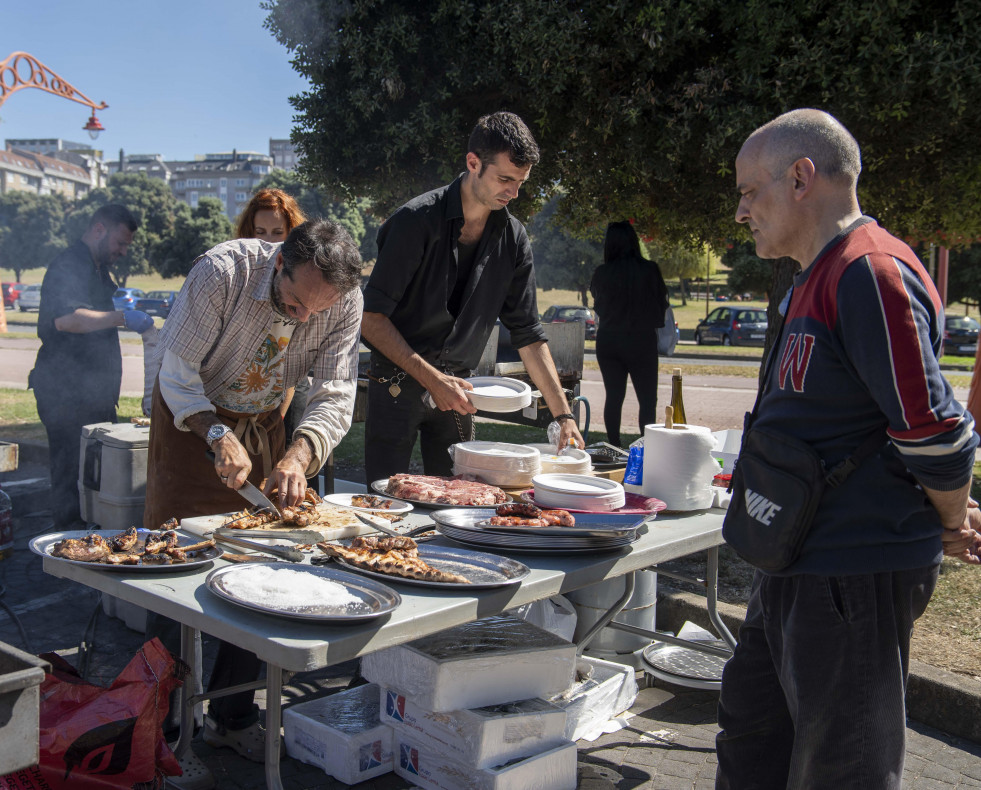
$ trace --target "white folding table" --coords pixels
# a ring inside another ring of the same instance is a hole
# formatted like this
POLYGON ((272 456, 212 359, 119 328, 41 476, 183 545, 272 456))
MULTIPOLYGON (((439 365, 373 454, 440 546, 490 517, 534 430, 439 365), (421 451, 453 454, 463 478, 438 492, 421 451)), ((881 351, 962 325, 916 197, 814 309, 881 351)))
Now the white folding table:
MULTIPOLYGON (((212 568, 228 564, 220 559, 208 566, 184 572, 131 573, 43 559, 44 572, 74 581, 174 619, 182 624, 182 657, 196 677, 200 674, 192 644, 202 631, 249 650, 267 663, 265 775, 269 789, 282 790, 279 761, 283 671, 313 671, 525 604, 629 574, 627 593, 581 642, 580 649, 604 625, 608 623, 630 598, 632 572, 708 549, 709 613, 718 631, 732 647, 734 642, 715 612, 715 575, 724 511, 715 509, 680 515, 661 515, 649 522, 639 540, 628 547, 611 553, 553 556, 504 552, 529 566, 532 572, 519 584, 467 593, 400 584, 394 577, 390 583, 402 596, 402 604, 388 617, 356 625, 339 626, 301 622, 258 613, 225 601, 208 590, 204 580, 212 568)), ((181 736, 175 751, 180 758, 190 746, 193 724, 193 703, 188 682, 184 684, 181 736)), ((417 508, 405 518, 412 527, 430 522, 428 511, 417 508)), ((444 537, 436 542, 453 545, 444 537)))

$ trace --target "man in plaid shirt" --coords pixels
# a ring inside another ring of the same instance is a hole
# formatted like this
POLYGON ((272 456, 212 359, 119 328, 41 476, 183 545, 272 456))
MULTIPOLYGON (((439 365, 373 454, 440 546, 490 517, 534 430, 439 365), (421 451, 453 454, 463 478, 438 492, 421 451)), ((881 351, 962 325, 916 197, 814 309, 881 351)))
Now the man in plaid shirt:
MULTIPOLYGON (((160 365, 153 392, 144 527, 155 529, 168 519, 240 510, 244 502, 236 492, 247 479, 259 486, 265 478, 265 494, 277 489, 281 507, 302 501, 308 477, 314 476, 351 425, 356 388, 362 298, 360 290, 361 260, 356 244, 344 228, 325 219, 298 225, 281 245, 242 238, 219 245, 197 259, 165 324, 151 364, 160 365), (290 446, 286 449, 282 413, 284 393, 312 369, 314 380, 310 399, 290 446), (213 462, 205 455, 209 448, 216 458, 213 462)), ((230 745, 249 759, 263 760, 263 737, 251 691, 212 700, 205 724, 205 740, 213 745, 230 745)), ((222 642, 208 690, 215 690, 256 680, 262 664, 254 654, 222 642)), ((151 617, 147 634, 177 638, 175 623, 162 623, 151 617)))

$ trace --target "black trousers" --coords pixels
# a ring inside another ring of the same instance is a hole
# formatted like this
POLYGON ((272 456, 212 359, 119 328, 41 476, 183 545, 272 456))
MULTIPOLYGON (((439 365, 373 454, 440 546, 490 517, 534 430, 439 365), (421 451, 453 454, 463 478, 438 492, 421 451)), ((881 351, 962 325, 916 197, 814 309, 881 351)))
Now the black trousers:
POLYGON ((645 424, 656 424, 658 371, 659 362, 656 335, 644 336, 605 333, 600 329, 596 345, 596 355, 605 388, 604 421, 609 443, 618 447, 622 446, 620 433, 622 408, 626 393, 627 379, 629 374, 638 400, 640 432, 643 436, 645 424))
MULTIPOLYGON (((259 680, 263 662, 252 652, 221 640, 208 687, 209 692, 259 680)), ((254 702, 254 689, 209 701, 208 713, 216 722, 231 730, 239 730, 250 726, 259 719, 259 711, 254 702)), ((146 640, 157 637, 173 655, 180 656, 180 623, 159 614, 148 612, 146 628, 146 640)), ((162 727, 170 740, 178 732, 180 718, 180 687, 171 692, 169 714, 162 727)), ((194 682, 191 677, 185 682, 194 682)))
POLYGON ((717 790, 868 790, 897 790, 901 787, 905 752, 905 695, 913 621, 924 612, 936 584, 939 565, 911 570, 852 576, 770 576, 757 572, 736 651, 724 669, 719 706, 717 790))
POLYGON ((78 486, 80 465, 81 433, 83 426, 97 423, 118 421, 113 403, 90 403, 73 399, 71 389, 67 387, 61 392, 35 391, 39 417, 44 425, 48 438, 51 493, 51 506, 55 530, 85 529, 81 519, 79 492, 78 486))
MULTIPOLYGON (((418 435, 425 474, 444 476, 451 475, 453 462, 448 452, 450 445, 471 439, 473 420, 472 415, 460 415, 452 411, 444 412, 427 406, 422 399, 427 391, 411 377, 406 376, 399 384, 401 390, 396 398, 389 393, 390 383, 382 383, 369 379, 365 431, 365 468, 368 483, 408 471, 412 451, 418 435)), ((382 377, 388 378, 391 372, 385 371, 382 377)))

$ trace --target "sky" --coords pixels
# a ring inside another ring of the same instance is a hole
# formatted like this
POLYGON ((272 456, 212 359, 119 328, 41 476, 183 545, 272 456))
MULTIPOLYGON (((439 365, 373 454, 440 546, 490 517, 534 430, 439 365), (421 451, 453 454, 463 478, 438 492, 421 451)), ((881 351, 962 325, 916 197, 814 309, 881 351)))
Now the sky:
MULTIPOLYGON (((262 25, 267 14, 256 0, 37 0, 19 2, 0 1, 0 63, 16 51, 26 51, 97 104, 104 101, 110 106, 96 113, 105 130, 93 145, 104 151, 105 160, 118 159, 120 147, 127 154, 162 154, 165 160, 193 159, 196 154, 235 150, 268 153, 270 138, 289 138, 295 112, 287 99, 308 89, 308 82, 290 67, 290 53, 262 25)), ((9 94, 0 108, 0 141, 19 138, 60 138, 76 142, 90 142, 83 127, 92 111, 86 106, 32 87, 9 94)))

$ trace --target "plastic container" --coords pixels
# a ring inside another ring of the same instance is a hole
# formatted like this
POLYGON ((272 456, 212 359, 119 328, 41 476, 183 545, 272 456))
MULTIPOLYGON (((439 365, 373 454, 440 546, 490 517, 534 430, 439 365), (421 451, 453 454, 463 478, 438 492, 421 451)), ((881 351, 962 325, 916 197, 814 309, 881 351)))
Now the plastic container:
POLYGON ((79 488, 82 518, 109 530, 124 530, 131 526, 142 526, 145 500, 149 435, 150 428, 129 423, 99 423, 83 427, 80 454, 79 488))
POLYGON ((39 688, 50 666, 47 662, 0 641, 0 775, 23 769, 37 764, 39 759, 39 688))
POLYGON ((592 469, 591 457, 586 451, 575 448, 566 448, 561 454, 557 453, 555 447, 550 444, 527 444, 526 447, 537 449, 540 453, 541 473, 545 474, 552 473, 589 474, 592 469))
MULTIPOLYGON (((571 592, 566 596, 576 609, 578 619, 573 641, 578 642, 625 592, 625 581, 623 577, 617 577, 571 592)), ((653 631, 656 623, 657 573, 647 570, 635 572, 635 586, 632 596, 615 619, 620 622, 653 631)), ((630 654, 651 644, 651 639, 605 626, 586 646, 586 653, 630 654)))

